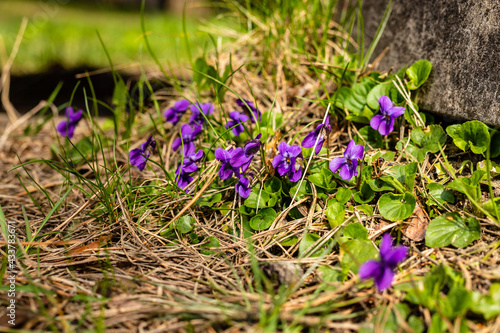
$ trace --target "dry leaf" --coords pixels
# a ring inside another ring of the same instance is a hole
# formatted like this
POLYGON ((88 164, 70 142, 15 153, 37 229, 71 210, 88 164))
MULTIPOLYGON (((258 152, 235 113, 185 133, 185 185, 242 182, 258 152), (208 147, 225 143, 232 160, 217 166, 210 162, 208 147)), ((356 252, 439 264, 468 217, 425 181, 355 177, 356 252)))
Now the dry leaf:
POLYGON ((95 250, 99 249, 102 245, 111 239, 111 235, 106 235, 108 236, 100 236, 98 240, 86 245, 79 246, 68 252, 68 256, 84 253, 90 250, 95 250))
POLYGON ((277 153, 277 148, 282 135, 280 130, 274 136, 270 142, 266 144, 266 153, 265 162, 269 170, 270 177, 273 177, 275 172, 272 162, 277 153))
POLYGON ((422 241, 425 237, 427 227, 429 223, 429 219, 423 210, 417 202, 417 204, 414 211, 412 216, 410 217, 409 222, 403 224, 401 231, 407 237, 412 240, 417 242, 422 241))

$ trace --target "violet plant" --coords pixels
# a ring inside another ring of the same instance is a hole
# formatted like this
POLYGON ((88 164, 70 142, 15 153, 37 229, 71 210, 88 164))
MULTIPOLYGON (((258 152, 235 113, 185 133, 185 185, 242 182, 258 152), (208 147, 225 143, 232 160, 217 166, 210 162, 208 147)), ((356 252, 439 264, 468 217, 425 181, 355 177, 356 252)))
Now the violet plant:
POLYGON ((179 122, 182 115, 186 112, 189 107, 190 103, 188 100, 184 99, 179 101, 174 104, 174 106, 168 109, 164 112, 164 116, 166 119, 166 121, 171 123, 175 125, 179 122))
POLYGON ((318 155, 321 149, 326 138, 331 132, 331 126, 329 123, 329 118, 327 115, 325 123, 322 123, 316 127, 316 129, 310 132, 303 140, 301 144, 305 148, 311 148, 317 143, 315 150, 315 154, 318 155))
POLYGON ((132 166, 136 166, 140 171, 143 171, 146 165, 148 159, 151 153, 156 147, 156 142, 152 135, 145 141, 145 142, 141 144, 139 148, 132 149, 129 153, 129 161, 132 166))
POLYGON ((380 245, 380 260, 369 260, 362 265, 359 269, 359 274, 361 279, 367 279, 371 278, 373 279, 378 290, 382 291, 390 287, 392 284, 394 276, 394 271, 400 262, 401 262, 406 258, 408 250, 405 246, 399 246, 393 247, 393 241, 390 234, 386 233, 382 238, 380 245))
POLYGON ((240 134, 244 132, 244 127, 242 123, 248 120, 248 116, 244 115, 237 111, 233 111, 229 113, 229 117, 232 119, 226 124, 226 129, 232 128, 232 131, 235 136, 239 136, 240 134))
POLYGON ((175 180, 177 185, 182 189, 186 190, 186 188, 190 182, 194 179, 191 174, 195 172, 199 169, 197 162, 202 158, 204 154, 201 149, 195 153, 191 153, 188 157, 182 160, 175 172, 176 176, 175 180))
POLYGON ((255 123, 257 119, 257 121, 261 121, 261 118, 262 114, 255 106, 251 101, 243 99, 236 99, 236 104, 240 107, 243 112, 249 112, 250 114, 250 119, 252 123, 255 123))
POLYGON ((406 108, 402 107, 396 107, 392 101, 386 96, 381 96, 378 101, 380 105, 380 110, 381 114, 373 116, 370 122, 370 126, 374 129, 378 131, 382 135, 387 135, 394 130, 394 123, 396 118, 404 114, 406 108))
POLYGON ((177 151, 181 146, 181 156, 188 156, 192 154, 195 150, 195 146, 194 141, 198 135, 202 130, 202 126, 198 125, 193 127, 187 124, 183 124, 180 131, 180 136, 175 139, 172 144, 172 150, 177 151))
POLYGON ((74 111, 73 107, 67 107, 65 111, 65 115, 67 119, 58 123, 56 129, 59 134, 64 137, 72 138, 77 125, 82 118, 83 114, 83 110, 74 111))
POLYGON ((353 177, 358 175, 357 167, 359 159, 360 160, 363 158, 364 148, 362 145, 356 145, 352 139, 348 145, 342 157, 333 158, 329 165, 330 170, 335 174, 340 168, 340 175, 342 179, 346 181, 350 181, 353 177))
POLYGON ((277 171, 280 176, 285 176, 283 175, 288 174, 290 181, 295 182, 301 178, 302 172, 301 166, 298 163, 297 158, 303 158, 300 146, 296 145, 290 146, 285 142, 281 142, 278 146, 278 154, 273 158, 272 165, 277 171))
POLYGON ((195 102, 197 103, 190 105, 190 109, 192 112, 189 122, 190 125, 203 125, 205 122, 205 117, 207 117, 213 113, 214 111, 214 107, 211 103, 207 103, 201 104, 199 102, 195 102))

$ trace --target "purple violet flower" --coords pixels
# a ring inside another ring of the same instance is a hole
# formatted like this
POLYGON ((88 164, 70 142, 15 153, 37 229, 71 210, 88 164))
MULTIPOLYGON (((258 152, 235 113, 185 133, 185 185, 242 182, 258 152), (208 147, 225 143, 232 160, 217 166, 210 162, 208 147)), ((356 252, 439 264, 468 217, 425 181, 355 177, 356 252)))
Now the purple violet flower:
POLYGON ((156 143, 152 135, 145 141, 147 142, 142 143, 139 148, 133 149, 129 152, 129 160, 130 164, 137 167, 141 171, 143 171, 145 167, 150 154, 156 147, 156 143))
POLYGON ((235 185, 235 189, 238 194, 243 198, 247 199, 249 195, 251 191, 251 190, 248 178, 244 176, 240 176, 239 179, 238 183, 235 185))
POLYGON ((228 122, 225 128, 227 129, 232 128, 232 131, 235 136, 239 136, 240 134, 244 132, 244 127, 242 123, 248 120, 248 116, 241 114, 237 111, 233 111, 229 113, 229 117, 233 120, 228 121, 228 122))
POLYGON ((351 181, 352 177, 357 175, 358 173, 357 169, 358 161, 363 158, 364 148, 362 145, 356 145, 352 139, 348 145, 343 155, 345 157, 339 157, 335 158, 330 162, 329 166, 330 170, 334 173, 340 168, 340 175, 342 179, 346 181, 351 181))
POLYGON ((198 165, 195 163, 203 157, 203 151, 200 149, 197 153, 192 153, 180 163, 176 171, 175 170, 176 177, 175 181, 178 186, 183 189, 186 189, 187 185, 194 179, 190 174, 198 170, 198 165))
POLYGON ((296 145, 290 146, 285 142, 281 142, 278 147, 279 154, 275 156, 272 162, 273 167, 277 170, 279 175, 282 176, 288 173, 290 181, 295 182, 300 179, 302 172, 300 165, 296 166, 298 157, 302 158, 302 154, 300 146, 296 145))
POLYGON ((402 107, 395 107, 393 102, 386 96, 380 96, 379 100, 381 115, 380 114, 373 116, 370 122, 370 125, 373 129, 378 130, 381 135, 387 135, 394 130, 394 126, 395 118, 396 118, 404 114, 406 108, 402 107))
POLYGON ((189 156, 194 152, 195 148, 194 141, 196 137, 202 130, 202 126, 199 125, 194 128, 187 124, 183 124, 180 131, 181 135, 173 141, 172 146, 173 150, 175 151, 184 144, 185 153, 181 147, 181 156, 189 156))
POLYGON ((322 123, 316 127, 316 129, 312 131, 303 139, 302 144, 303 148, 311 148, 315 146, 316 140, 318 140, 317 144, 315 148, 315 154, 318 155, 322 147, 326 137, 330 134, 331 130, 331 126, 329 122, 329 117, 327 116, 325 124, 322 123))
POLYGON ((402 245, 394 247, 392 245, 393 241, 390 234, 386 233, 382 238, 380 245, 380 260, 369 260, 362 265, 359 269, 359 274, 361 279, 373 278, 376 286, 379 291, 383 291, 391 286, 394 276, 394 270, 398 265, 398 263, 403 261, 406 258, 408 249, 402 245))
POLYGON ((240 148, 225 150, 221 148, 217 148, 215 151, 215 158, 221 162, 221 167, 219 171, 219 177, 223 180, 231 178, 233 174, 238 177, 247 170, 253 156, 246 156, 243 149, 240 148))
POLYGON ((261 113, 254 105, 251 101, 239 99, 237 101, 236 99, 236 104, 245 112, 250 112, 250 118, 252 123, 255 123, 255 118, 258 121, 262 120, 261 119, 261 113))
POLYGON ((83 114, 83 111, 81 110, 74 112, 74 109, 71 107, 67 107, 65 111, 65 114, 67 118, 67 120, 61 121, 56 127, 57 132, 62 136, 66 136, 70 139, 73 137, 75 129, 78 123, 82 118, 83 114))
POLYGON ((179 121, 181 117, 188 108, 190 103, 189 102, 189 101, 184 99, 179 101, 175 103, 173 107, 168 109, 164 112, 164 116, 165 116, 167 122, 171 122, 175 126, 179 121))
POLYGON ((256 139, 251 140, 246 143, 245 144, 243 148, 246 155, 248 156, 252 156, 259 151, 261 144, 260 138, 262 137, 262 133, 260 133, 254 138, 256 139))
POLYGON ((214 106, 210 103, 200 104, 199 102, 195 102, 197 103, 190 105, 190 109, 192 112, 189 122, 190 125, 203 125, 205 121, 205 119, 202 113, 207 117, 212 114, 214 110, 214 106))

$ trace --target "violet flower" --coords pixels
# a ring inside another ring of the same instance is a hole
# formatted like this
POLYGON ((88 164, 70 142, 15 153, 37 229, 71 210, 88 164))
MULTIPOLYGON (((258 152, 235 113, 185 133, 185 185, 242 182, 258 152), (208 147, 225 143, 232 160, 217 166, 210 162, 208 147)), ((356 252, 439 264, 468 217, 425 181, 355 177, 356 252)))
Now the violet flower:
POLYGON ((278 147, 279 154, 275 156, 272 162, 273 167, 277 170, 279 175, 282 176, 288 173, 290 181, 295 182, 300 179, 302 172, 300 165, 296 166, 298 157, 302 158, 301 148, 297 145, 290 146, 285 142, 281 142, 278 147))
POLYGON ((215 151, 215 158, 221 162, 221 167, 219 171, 219 177, 223 180, 231 178, 233 174, 238 177, 247 170, 253 156, 246 156, 242 148, 231 149, 227 150, 218 147, 215 151))
POLYGON ((331 126, 329 122, 329 118, 328 115, 324 124, 322 123, 316 127, 316 129, 312 131, 303 139, 302 144, 303 148, 313 148, 317 139, 317 144, 315 148, 315 154, 318 155, 321 149, 326 137, 330 134, 331 130, 331 126))
POLYGON ((357 175, 358 173, 357 169, 358 161, 363 158, 364 148, 362 145, 356 145, 352 139, 348 145, 343 155, 345 157, 339 157, 335 158, 330 162, 329 166, 330 170, 334 173, 340 168, 340 175, 342 179, 346 181, 351 181, 352 177, 357 175))
POLYGON ((189 122, 190 125, 203 125, 205 121, 205 118, 212 114, 214 110, 214 106, 210 103, 200 104, 199 102, 195 102, 197 103, 190 105, 190 109, 192 112, 189 122), (203 116, 204 113, 205 117, 203 116))
POLYGON ((244 127, 242 123, 248 120, 248 116, 241 114, 237 111, 233 111, 228 114, 231 119, 227 124, 225 128, 227 129, 232 128, 232 131, 235 136, 239 136, 240 134, 244 132, 244 127))
POLYGON ((203 151, 200 149, 197 153, 192 153, 180 163, 176 171, 175 170, 176 177, 175 181, 180 188, 185 189, 189 183, 194 179, 190 174, 198 170, 198 166, 196 162, 200 160, 203 156, 203 151))
POLYGON ((139 148, 133 149, 129 152, 129 160, 130 164, 137 167, 141 171, 143 171, 145 167, 150 154, 156 147, 156 143, 152 135, 145 141, 147 142, 142 143, 139 148))
POLYGON ((387 135, 394 130, 394 126, 395 118, 396 118, 404 114, 406 108, 402 107, 395 107, 393 102, 386 96, 380 96, 379 100, 381 115, 380 114, 373 116, 370 122, 370 125, 373 129, 378 130, 381 135, 387 135))
POLYGON ((380 245, 380 260, 369 260, 362 265, 359 269, 359 274, 361 279, 373 278, 376 286, 379 291, 383 291, 391 286, 394 276, 394 271, 400 261, 401 262, 406 258, 408 249, 404 246, 399 246, 393 247, 392 245, 393 241, 390 234, 386 233, 382 238, 380 245))
POLYGON ((175 151, 184 144, 184 149, 185 150, 181 149, 181 155, 185 156, 189 156, 194 152, 195 148, 194 141, 196 137, 202 130, 202 126, 199 125, 194 128, 187 124, 184 124, 181 128, 180 132, 181 136, 178 137, 173 141, 172 146, 173 150, 175 151))
POLYGON ((262 133, 260 133, 255 137, 256 138, 251 140, 246 143, 245 144, 243 148, 246 155, 248 156, 252 156, 259 151, 261 144, 260 138, 262 137, 262 133))
POLYGON ((254 105, 251 101, 239 99, 237 101, 236 99, 236 103, 244 112, 249 112, 251 116, 250 117, 252 123, 255 123, 255 120, 260 121, 261 119, 261 113, 254 105))
POLYGON ((239 179, 238 183, 235 185, 235 189, 238 194, 243 198, 247 199, 249 195, 251 191, 251 190, 248 178, 244 176, 240 176, 239 179))
POLYGON ((62 136, 66 136, 70 139, 73 137, 75 129, 78 123, 82 118, 83 114, 83 111, 81 110, 74 112, 74 109, 71 107, 67 107, 65 111, 65 114, 67 118, 66 120, 60 122, 56 127, 57 132, 62 136))
POLYGON ((181 117, 188 108, 190 103, 189 101, 184 99, 179 101, 175 103, 173 107, 168 109, 164 112, 164 116, 165 116, 167 122, 171 122, 175 126, 179 121, 181 117))

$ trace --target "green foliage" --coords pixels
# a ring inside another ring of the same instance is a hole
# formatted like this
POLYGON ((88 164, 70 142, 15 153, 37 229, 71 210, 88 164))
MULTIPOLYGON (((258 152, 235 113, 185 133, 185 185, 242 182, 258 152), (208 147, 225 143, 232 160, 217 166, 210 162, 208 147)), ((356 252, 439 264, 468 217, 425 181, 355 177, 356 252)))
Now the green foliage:
POLYGON ((402 145, 406 145, 406 151, 416 158, 418 162, 423 162, 427 153, 429 152, 434 153, 438 152, 440 150, 440 146, 443 146, 446 141, 446 135, 441 126, 437 125, 430 125, 424 129, 420 128, 417 128, 412 131, 410 136, 411 140, 408 144, 402 142, 398 145, 398 149, 402 150, 402 145))
POLYGON ((414 196, 410 193, 406 192, 407 193, 401 194, 386 193, 381 196, 378 202, 379 211, 384 218, 393 221, 400 221, 410 217, 414 210, 416 205, 416 200, 414 196))
POLYGON ((455 202, 455 198, 451 191, 445 190, 445 186, 441 184, 437 183, 428 183, 427 186, 429 197, 428 195, 427 205, 438 205, 438 203, 442 205, 446 202, 450 203, 454 203, 455 202))
POLYGON ((259 230, 264 230, 268 229, 276 218, 277 215, 275 210, 271 208, 265 208, 261 210, 259 210, 259 211, 255 216, 251 218, 250 223, 250 227, 254 230, 261 231, 259 230))
POLYGON ((474 120, 458 125, 452 125, 448 126, 446 130, 448 134, 452 137, 455 145, 464 151, 468 150, 470 148, 473 153, 478 154, 483 154, 487 149, 490 143, 490 137, 487 126, 480 121, 474 120))
POLYGON ((464 279, 456 272, 447 266, 441 264, 434 267, 426 275, 422 281, 418 282, 416 288, 411 289, 408 293, 406 299, 415 304, 424 306, 434 312, 438 312, 442 314, 447 318, 451 320, 466 313, 470 307, 472 302, 472 294, 464 287, 464 279), (443 290, 447 290, 447 294, 443 293, 443 290))
POLYGON ((181 233, 184 234, 188 233, 193 230, 193 225, 195 222, 194 218, 190 216, 182 216, 174 222, 173 227, 181 233))
POLYGON ((327 210, 326 208, 325 214, 327 217, 331 228, 333 229, 343 223, 345 219, 345 212, 346 208, 344 204, 341 203, 336 200, 330 200, 327 205, 327 210))
POLYGON ((335 189, 336 185, 337 185, 335 181, 332 181, 333 174, 332 173, 329 169, 327 165, 326 167, 322 168, 320 172, 319 173, 315 173, 308 176, 308 180, 313 184, 321 188, 325 189, 329 193, 330 193, 335 189))
POLYGON ((304 256, 313 257, 317 257, 323 254, 323 252, 332 246, 334 241, 330 239, 323 244, 323 245, 316 248, 315 245, 321 238, 318 234, 314 233, 307 233, 302 239, 299 245, 299 257, 306 257, 304 256), (314 252, 310 252, 314 250, 314 252))
MULTIPOLYGON (((219 241, 216 237, 210 236, 205 239, 206 243, 202 245, 201 244, 201 248, 214 248, 220 247, 220 245, 219 241)), ((210 250, 203 250, 199 252, 206 255, 210 255, 216 253, 216 251, 210 250)))
POLYGON ((496 317, 500 315, 500 283, 493 283, 490 288, 489 295, 482 295, 477 292, 472 292, 472 303, 471 310, 476 313, 481 314, 488 320, 496 317))
POLYGON ((466 218, 461 217, 458 212, 454 212, 450 213, 446 213, 432 220, 427 228, 425 239, 427 247, 443 247, 451 244, 456 247, 463 248, 469 245, 473 241, 479 239, 481 234, 480 225, 476 218, 472 217, 466 218))
POLYGON ((203 207, 211 207, 215 204, 220 202, 222 198, 222 193, 219 192, 212 195, 211 196, 203 197, 197 200, 196 204, 203 207))
POLYGON ((366 126, 359 129, 359 134, 361 135, 362 139, 357 135, 356 135, 354 139, 356 143, 357 144, 361 144, 365 146, 366 146, 365 150, 370 150, 370 147, 374 149, 381 148, 383 147, 383 137, 375 130, 369 126, 366 126))
POLYGON ((377 256, 378 252, 376 249, 368 239, 368 233, 364 226, 359 223, 352 223, 344 228, 344 236, 339 241, 341 252, 341 261, 342 273, 345 277, 349 271, 357 273, 360 266, 362 264, 368 260, 373 259, 377 256))
POLYGON ((355 192, 353 196, 354 200, 358 203, 363 204, 372 201, 375 195, 374 191, 371 188, 367 182, 363 182, 361 185, 360 191, 355 192))
POLYGON ((429 61, 425 60, 419 60, 406 70, 406 73, 409 79, 407 86, 409 90, 415 90, 419 88, 428 78, 432 69, 432 65, 429 61))

